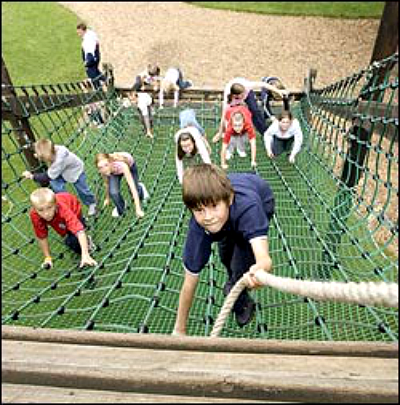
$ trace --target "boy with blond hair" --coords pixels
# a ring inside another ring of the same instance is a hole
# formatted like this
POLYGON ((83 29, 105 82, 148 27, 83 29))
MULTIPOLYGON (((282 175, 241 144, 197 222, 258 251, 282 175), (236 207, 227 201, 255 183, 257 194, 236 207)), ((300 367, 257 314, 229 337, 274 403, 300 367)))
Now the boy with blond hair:
MULTIPOLYGON (((269 227, 274 211, 274 197, 268 183, 256 174, 250 173, 232 173, 227 176, 223 170, 213 164, 202 164, 186 169, 183 178, 182 198, 185 205, 192 211, 183 256, 185 275, 180 294, 177 316, 173 334, 185 335, 187 322, 201 271, 205 266, 210 258, 213 242, 218 242, 221 261, 228 271, 228 281, 223 289, 226 296, 244 273, 249 272, 250 284, 251 289, 260 286, 254 275, 257 270, 272 271, 272 265, 267 238, 269 227)), ((255 304, 246 289, 240 295, 233 308, 238 325, 242 327, 250 322, 255 310, 255 304)))
POLYGON ((73 251, 81 255, 80 267, 87 265, 94 266, 98 263, 89 255, 89 249, 94 249, 91 238, 86 236, 84 220, 83 220, 80 203, 74 195, 67 193, 60 193, 56 194, 48 188, 37 188, 30 196, 30 200, 32 207, 30 214, 31 221, 40 247, 44 256, 44 261, 41 268, 51 268, 53 265, 48 238, 48 227, 50 226, 60 235, 65 238, 65 244, 73 251))

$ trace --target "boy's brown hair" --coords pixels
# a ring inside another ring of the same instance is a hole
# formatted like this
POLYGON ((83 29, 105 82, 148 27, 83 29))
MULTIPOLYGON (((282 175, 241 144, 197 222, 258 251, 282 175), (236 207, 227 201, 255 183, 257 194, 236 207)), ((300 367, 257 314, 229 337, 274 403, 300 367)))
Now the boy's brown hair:
POLYGON ((81 22, 79 24, 78 22, 76 29, 79 30, 77 29, 84 31, 88 30, 87 29, 87 25, 85 23, 81 22))
POLYGON ((49 139, 39 139, 34 145, 36 155, 39 160, 47 162, 52 162, 54 159, 56 154, 55 147, 54 143, 49 139))
POLYGON ((44 205, 42 204, 52 203, 56 204, 56 201, 55 194, 51 189, 47 188, 38 188, 31 193, 30 197, 30 201, 32 205, 34 208, 40 206, 44 205))
POLYGON ((229 205, 234 194, 234 191, 230 181, 227 177, 226 173, 216 165, 203 163, 198 165, 192 166, 188 168, 184 171, 182 187, 182 196, 184 204, 192 211, 211 204, 217 204, 222 201, 229 205))
POLYGON ((293 118, 293 116, 291 112, 286 110, 282 111, 278 116, 278 121, 280 121, 284 118, 289 118, 289 120, 292 120, 293 118))

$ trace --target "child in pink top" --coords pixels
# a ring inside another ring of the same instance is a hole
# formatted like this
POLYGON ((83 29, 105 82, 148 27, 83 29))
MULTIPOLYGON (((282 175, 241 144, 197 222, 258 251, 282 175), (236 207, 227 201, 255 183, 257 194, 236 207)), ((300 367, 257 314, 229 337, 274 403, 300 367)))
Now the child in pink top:
POLYGON ((104 180, 106 188, 106 198, 104 202, 104 206, 109 205, 111 199, 116 206, 111 214, 114 218, 122 215, 125 209, 125 202, 121 195, 120 184, 121 179, 125 177, 132 195, 134 201, 137 217, 141 219, 144 215, 141 205, 141 201, 148 199, 149 195, 144 184, 139 182, 136 164, 131 154, 127 152, 120 152, 111 154, 103 153, 97 154, 95 160, 96 166, 104 180))

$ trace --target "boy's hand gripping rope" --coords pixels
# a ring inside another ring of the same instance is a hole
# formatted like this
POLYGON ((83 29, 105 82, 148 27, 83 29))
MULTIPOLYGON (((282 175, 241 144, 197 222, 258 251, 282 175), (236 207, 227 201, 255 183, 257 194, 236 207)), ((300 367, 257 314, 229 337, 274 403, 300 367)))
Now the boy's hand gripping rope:
MULTIPOLYGON (((320 301, 335 301, 347 303, 354 303, 362 305, 373 306, 381 305, 388 307, 398 308, 398 286, 396 283, 376 282, 362 282, 358 283, 352 282, 347 283, 341 282, 328 282, 297 280, 289 278, 279 277, 259 269, 255 274, 258 281, 264 285, 272 287, 284 292, 304 296, 320 301)), ((246 273, 235 285, 227 297, 215 323, 212 331, 210 337, 217 337, 220 333, 227 318, 236 300, 245 287, 249 286, 247 279, 249 273, 246 273)))

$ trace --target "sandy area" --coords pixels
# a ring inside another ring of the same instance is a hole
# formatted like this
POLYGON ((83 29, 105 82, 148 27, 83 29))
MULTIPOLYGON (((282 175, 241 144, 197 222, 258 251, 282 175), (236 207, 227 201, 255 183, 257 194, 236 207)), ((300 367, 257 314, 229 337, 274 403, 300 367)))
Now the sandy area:
POLYGON ((316 86, 321 87, 347 76, 368 65, 379 25, 379 20, 344 20, 309 17, 291 17, 269 16, 204 9, 180 2, 59 2, 76 14, 99 34, 101 45, 103 62, 111 62, 114 67, 117 85, 132 84, 136 73, 140 71, 150 62, 158 63, 163 71, 170 66, 179 66, 196 87, 213 87, 220 88, 233 77, 240 76, 256 81, 264 76, 277 75, 285 82, 288 88, 295 90, 301 89, 309 68, 316 68, 318 72, 316 86))

